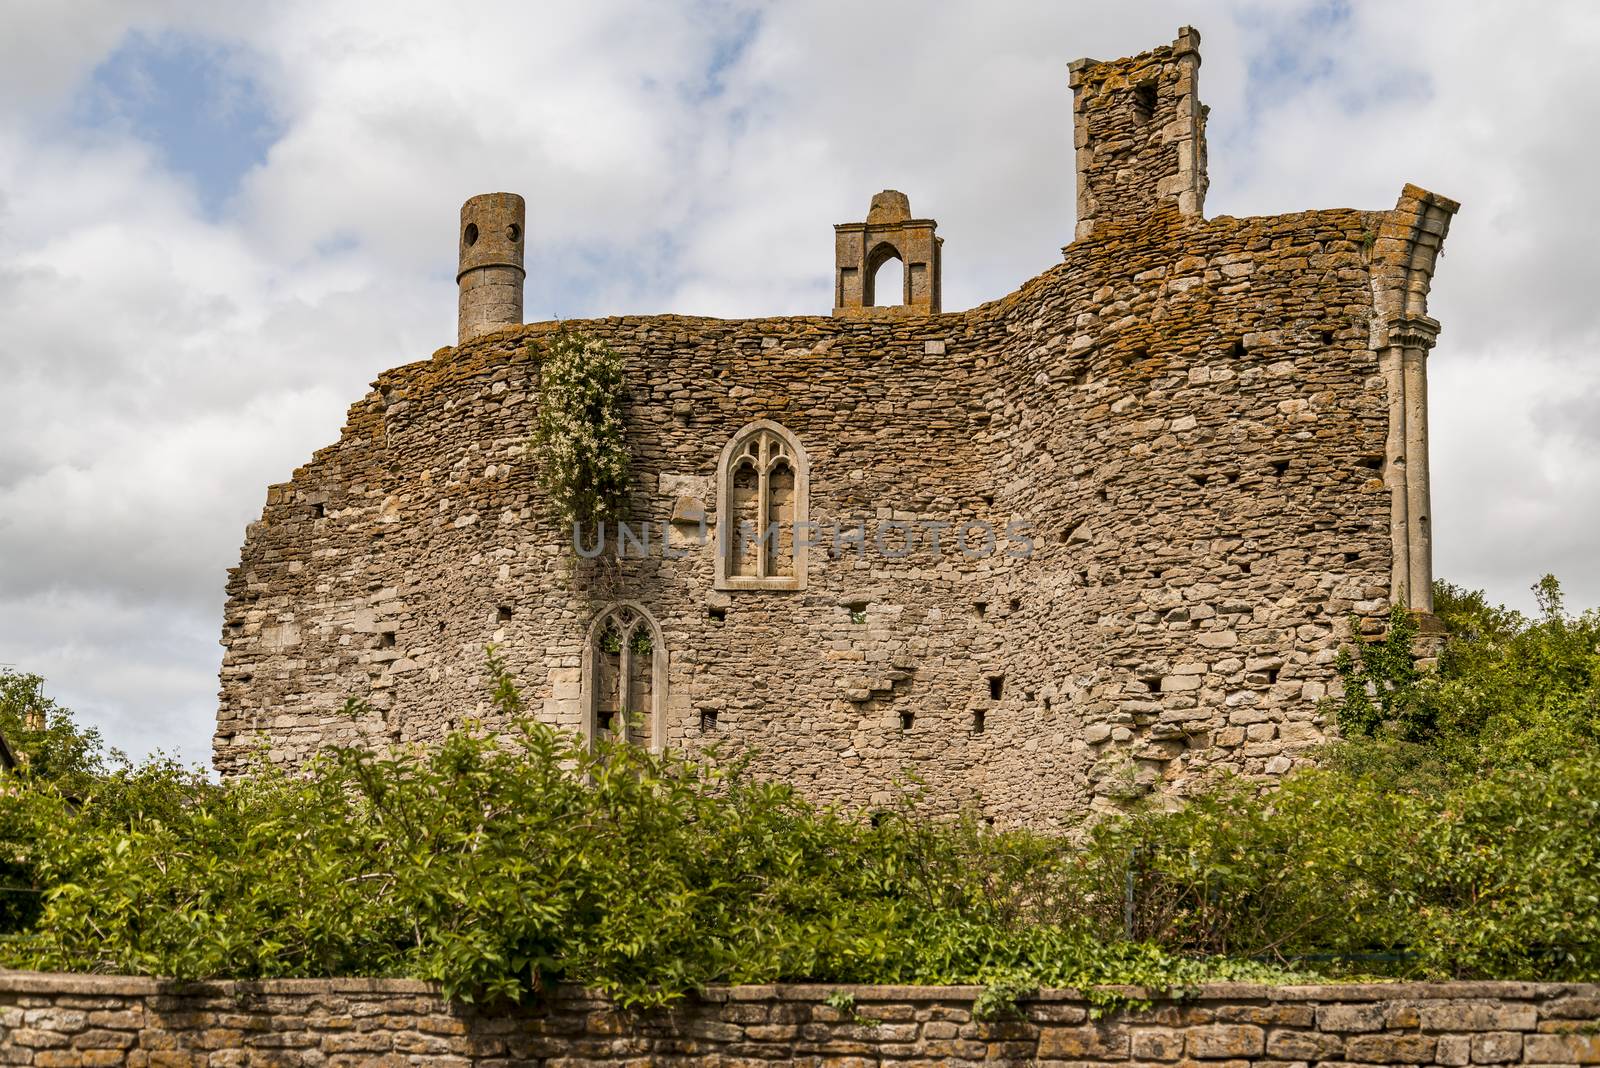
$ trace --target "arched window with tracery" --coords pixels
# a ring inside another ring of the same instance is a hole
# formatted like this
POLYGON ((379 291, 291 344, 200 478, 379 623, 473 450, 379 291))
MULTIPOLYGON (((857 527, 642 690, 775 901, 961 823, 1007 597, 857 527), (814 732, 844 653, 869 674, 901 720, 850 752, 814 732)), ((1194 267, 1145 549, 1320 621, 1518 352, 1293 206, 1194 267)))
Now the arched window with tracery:
POLYGON ((800 590, 805 589, 809 461, 797 437, 775 421, 759 420, 744 427, 725 445, 718 463, 718 523, 715 583, 718 589, 800 590))
POLYGON ((658 753, 665 744, 665 696, 667 673, 667 651, 658 625, 646 610, 635 602, 621 602, 603 611, 591 624, 585 648, 583 671, 584 737, 589 741, 600 739, 632 743, 658 753))

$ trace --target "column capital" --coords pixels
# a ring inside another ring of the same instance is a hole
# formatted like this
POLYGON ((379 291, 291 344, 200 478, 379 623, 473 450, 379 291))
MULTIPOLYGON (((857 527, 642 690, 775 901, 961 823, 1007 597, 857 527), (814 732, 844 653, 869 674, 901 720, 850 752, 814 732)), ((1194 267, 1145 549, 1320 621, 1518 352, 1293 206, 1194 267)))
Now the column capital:
POLYGON ((1410 348, 1432 349, 1436 341, 1440 330, 1439 321, 1427 316, 1406 316, 1389 319, 1384 325, 1383 347, 1396 346, 1410 348))

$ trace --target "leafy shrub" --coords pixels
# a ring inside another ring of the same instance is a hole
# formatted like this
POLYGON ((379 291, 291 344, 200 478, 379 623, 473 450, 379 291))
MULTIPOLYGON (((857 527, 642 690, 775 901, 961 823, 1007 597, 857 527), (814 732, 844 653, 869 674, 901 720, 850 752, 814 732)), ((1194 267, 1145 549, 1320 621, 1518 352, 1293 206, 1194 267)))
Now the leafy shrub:
MULTIPOLYGON (((98 731, 76 725, 70 713, 44 694, 44 680, 36 675, 19 673, 7 668, 0 668, 0 732, 22 762, 21 772, 33 779, 61 782, 75 788, 87 788, 105 768, 107 757, 98 731)), ((114 752, 109 755, 114 762, 121 755, 114 752)))
POLYGON ((1339 664, 1346 692, 1334 711, 1347 742, 1329 755, 1338 766, 1361 773, 1393 776, 1396 781, 1458 779, 1496 768, 1543 767, 1573 755, 1600 752, 1600 610, 1567 616, 1558 580, 1548 575, 1534 587, 1539 607, 1537 619, 1488 603, 1484 595, 1437 582, 1434 607, 1448 634, 1435 671, 1417 673, 1409 656, 1416 628, 1404 610, 1395 608, 1385 640, 1362 647, 1357 657, 1342 653, 1339 664))
POLYGON ((1600 759, 1592 755, 1535 767, 1506 768, 1443 790, 1402 790, 1374 777, 1316 768, 1291 775, 1273 795, 1257 796, 1243 784, 1194 799, 1180 812, 1144 814, 1095 829, 1080 869, 1082 899, 1103 938, 1122 935, 1126 871, 1134 871, 1135 936, 1175 952, 1318 964, 1327 969, 1426 977, 1588 979, 1600 973, 1600 759))
MULTIPOLYGON (((295 775, 267 766, 223 786, 161 761, 92 776, 88 790, 37 774, 12 780, 0 808, 0 861, 38 893, 0 913, 0 966, 214 977, 374 975, 431 978, 460 998, 517 997, 557 980, 592 984, 628 1003, 657 1003, 716 982, 958 983, 983 985, 982 1012, 1002 1017, 1035 987, 1119 984, 1171 989, 1211 979, 1269 980, 1302 973, 1595 981, 1600 975, 1600 757, 1592 721, 1597 619, 1565 616, 1552 582, 1535 622, 1447 588, 1437 603, 1452 632, 1437 674, 1395 678, 1379 659, 1363 658, 1375 721, 1328 752, 1327 767, 1298 771, 1264 796, 1253 783, 1226 784, 1173 812, 1143 811, 1091 827, 1080 841, 919 817, 910 802, 876 817, 810 805, 786 785, 755 780, 743 766, 601 745, 597 752, 524 717, 517 687, 491 654, 491 697, 510 729, 456 731, 436 749, 388 755, 337 749, 295 775)), ((85 745, 76 767, 100 767, 97 744, 85 745)))
MULTIPOLYGON (((458 731, 432 752, 386 756, 337 750, 296 776, 262 766, 246 779, 219 786, 153 768, 75 809, 56 789, 40 785, 17 813, 48 898, 38 923, 0 942, 0 961, 9 966, 201 977, 400 975, 439 980, 450 993, 467 998, 515 997, 558 979, 593 984, 630 1003, 660 1001, 710 983, 791 980, 900 983, 999 982, 1086 986, 1114 982, 1153 985, 1259 973, 1249 965, 1176 958, 1153 945, 1101 944, 1071 902, 1071 848, 1062 841, 1016 832, 997 833, 974 820, 937 824, 892 811, 874 824, 804 802, 788 786, 752 780, 737 763, 718 766, 611 745, 594 754, 546 727, 521 719, 505 734, 458 731)), ((521 700, 495 661, 495 700, 509 713, 521 700)))

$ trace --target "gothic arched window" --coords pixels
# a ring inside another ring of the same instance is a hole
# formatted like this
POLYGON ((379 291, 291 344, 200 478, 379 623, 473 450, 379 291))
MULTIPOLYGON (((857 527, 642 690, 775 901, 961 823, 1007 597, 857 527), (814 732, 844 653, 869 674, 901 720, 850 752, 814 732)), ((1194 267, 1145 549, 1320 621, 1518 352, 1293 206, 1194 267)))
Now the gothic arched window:
POLYGON ((805 588, 809 465, 804 449, 790 431, 771 420, 758 420, 741 429, 723 449, 719 461, 715 584, 718 589, 800 590, 805 588))
POLYGON ((667 667, 667 651, 658 625, 645 609, 635 602, 621 602, 603 611, 590 626, 584 653, 583 674, 584 738, 590 742, 599 738, 634 743, 658 753, 664 747, 667 667))

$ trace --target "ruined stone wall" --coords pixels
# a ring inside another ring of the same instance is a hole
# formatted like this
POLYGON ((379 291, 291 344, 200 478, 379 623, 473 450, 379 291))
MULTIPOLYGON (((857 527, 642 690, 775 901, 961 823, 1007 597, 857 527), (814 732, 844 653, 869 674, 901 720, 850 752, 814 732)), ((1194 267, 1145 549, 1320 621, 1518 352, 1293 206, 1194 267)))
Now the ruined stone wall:
POLYGON ((537 1007, 475 1008, 445 1001, 427 984, 402 980, 289 980, 181 985, 120 977, 0 973, 0 1063, 68 1068, 95 1066, 214 1068, 248 1065, 403 1065, 421 1068, 521 1065, 817 1065, 1116 1064, 1319 1065, 1600 1065, 1600 986, 1517 983, 1380 984, 1273 987, 1236 984, 1205 986, 1183 999, 1158 998, 1149 1008, 1092 1018, 1089 1003, 1072 991, 1048 991, 1022 1003, 1020 1018, 986 1022, 972 1017, 978 988, 773 986, 717 988, 668 1012, 625 1013, 603 998, 565 988, 537 1007))
POLYGON ((902 771, 916 771, 943 807, 969 803, 1002 822, 1073 823, 1098 794, 1114 800, 1216 769, 1275 775, 1324 734, 1318 711, 1346 615, 1381 616, 1387 591, 1389 498, 1380 474, 1388 410, 1367 331, 1372 299, 1362 242, 1378 215, 1347 211, 1187 225, 1163 215, 1072 245, 1066 262, 1007 299, 964 314, 889 320, 623 318, 568 325, 607 340, 627 357, 638 518, 660 526, 685 494, 715 509, 713 478, 722 444, 751 419, 772 418, 795 432, 810 455, 811 518, 823 525, 893 521, 1030 523, 1034 555, 968 559, 950 543, 900 558, 814 550, 804 592, 714 591, 711 547, 596 569, 577 565, 567 536, 546 522, 529 452, 538 361, 528 349, 550 326, 506 331, 385 374, 352 413, 343 439, 271 494, 230 583, 218 766, 234 772, 264 731, 274 760, 298 762, 333 741, 426 742, 483 707, 482 647, 496 642, 547 721, 578 730, 581 651, 589 619, 615 599, 637 600, 657 618, 669 649, 667 743, 690 748, 714 738, 821 799, 881 804, 902 771), (368 701, 374 714, 352 721, 336 711, 348 696, 368 701))
POLYGON ((626 359, 634 521, 650 524, 656 543, 645 558, 586 564, 547 519, 530 450, 539 371, 537 345, 557 324, 507 327, 383 375, 352 411, 341 439, 271 492, 229 582, 216 765, 232 775, 260 748, 275 762, 299 764, 323 745, 425 743, 485 709, 483 647, 494 642, 545 722, 593 734, 584 673, 591 625, 624 600, 651 616, 666 650, 651 745, 694 750, 712 741, 820 800, 880 806, 910 773, 943 812, 966 806, 999 823, 1059 827, 1153 791, 1176 796, 1225 771, 1272 782, 1327 737, 1320 701, 1337 690, 1334 658, 1351 631, 1376 632, 1392 598, 1423 608, 1429 573, 1424 359, 1438 325, 1425 316, 1430 276, 1456 204, 1409 185, 1389 212, 1336 209, 1262 218, 1204 220, 1204 116, 1195 87, 1198 35, 1186 29, 1173 44, 1127 61, 1073 64, 1081 186, 1090 214, 1060 263, 1002 299, 962 313, 717 320, 671 316, 613 318, 565 324, 609 343, 626 359), (802 589, 729 589, 718 579, 715 546, 689 540, 693 516, 718 521, 717 461, 737 433, 757 419, 780 423, 809 461, 809 518, 821 528, 802 589), (976 522, 999 534, 986 555, 961 553, 956 534, 976 522), (830 536, 860 526, 866 552, 830 536), (348 697, 365 702, 361 715, 340 714, 348 697), (900 523, 921 527, 908 553, 900 523))
POLYGON ((1319 703, 1338 683, 1331 665, 1353 614, 1375 627, 1388 606, 1388 494, 1381 471, 1388 422, 1383 380, 1369 348, 1364 236, 1376 224, 1373 213, 1331 211, 1183 226, 1169 212, 1068 247, 1066 264, 1030 287, 1005 315, 1014 355, 1000 365, 994 456, 1004 500, 1040 518, 1039 556, 1014 572, 1008 603, 1017 602, 996 642, 1021 684, 995 722, 1019 724, 986 772, 1009 783, 1008 795, 1069 783, 1076 806, 1142 795, 1153 787, 1176 791, 1221 770, 1253 776, 1280 775, 1326 736, 1319 703))

